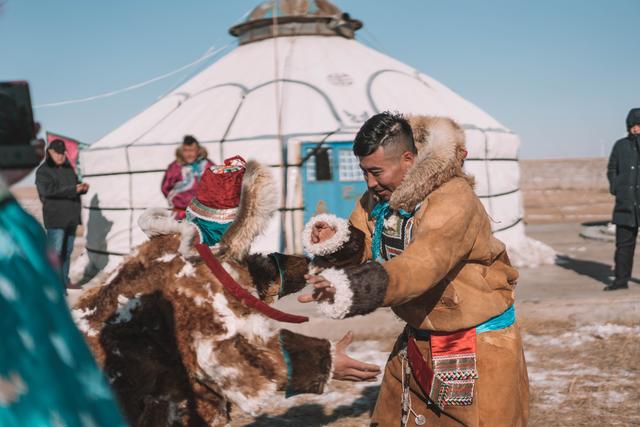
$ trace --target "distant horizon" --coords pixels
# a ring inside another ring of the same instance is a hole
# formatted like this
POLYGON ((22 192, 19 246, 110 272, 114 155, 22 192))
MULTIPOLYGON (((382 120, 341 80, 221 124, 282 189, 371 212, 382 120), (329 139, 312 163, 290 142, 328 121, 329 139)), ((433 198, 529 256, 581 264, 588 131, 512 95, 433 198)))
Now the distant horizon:
MULTIPOLYGON (((629 109, 640 105, 640 97, 634 88, 640 57, 631 55, 637 39, 633 0, 621 0, 609 4, 568 0, 559 3, 548 0, 516 5, 506 0, 492 0, 478 4, 472 0, 452 4, 399 0, 392 6, 394 14, 390 20, 387 5, 363 0, 346 0, 333 2, 365 25, 355 39, 431 76, 481 108, 521 137, 520 158, 545 160, 607 157, 614 141, 625 136, 624 120, 629 109)), ((210 47, 219 48, 236 41, 226 31, 260 3, 254 0, 239 0, 235 2, 197 2, 186 4, 160 0, 151 7, 122 0, 90 5, 80 0, 59 2, 6 0, 0 12, 0 40, 12 40, 0 44, 0 55, 8 59, 0 71, 0 80, 25 79, 31 82, 34 105, 88 97, 124 88, 176 70, 202 56, 210 47)), ((35 109, 36 118, 46 129, 91 144, 153 103, 157 98, 215 62, 211 58, 193 67, 135 90, 86 103, 35 109)))

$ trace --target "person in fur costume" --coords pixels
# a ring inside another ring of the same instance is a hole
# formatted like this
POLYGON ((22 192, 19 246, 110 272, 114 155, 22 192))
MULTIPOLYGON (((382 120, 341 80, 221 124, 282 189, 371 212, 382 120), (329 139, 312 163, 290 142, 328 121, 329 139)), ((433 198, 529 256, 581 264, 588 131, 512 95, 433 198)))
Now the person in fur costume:
MULTIPOLYGON (((284 393, 289 396, 301 393, 322 393, 330 379, 370 380, 380 373, 377 366, 356 361, 345 354, 351 338, 349 334, 337 343, 298 334, 285 329, 275 329, 264 315, 242 303, 226 290, 219 276, 213 273, 194 249, 193 243, 202 237, 193 222, 177 222, 167 210, 151 209, 142 214, 138 224, 151 239, 143 244, 111 275, 104 285, 86 291, 74 308, 73 315, 99 363, 104 369, 128 422, 133 426, 229 426, 232 403, 248 414, 256 415, 284 393)), ((247 252, 255 236, 264 230, 276 208, 276 188, 268 169, 251 160, 242 166, 241 195, 235 219, 215 242, 215 257, 242 288, 253 289, 264 280, 264 270, 256 267, 247 252)), ((281 256, 278 261, 291 273, 279 277, 277 283, 281 297, 302 288, 307 264, 294 257, 281 256)), ((211 193, 206 201, 232 199, 237 189, 233 183, 215 197, 211 193)))
POLYGON ((348 221, 329 214, 316 215, 305 227, 303 239, 307 253, 315 255, 306 279, 316 287, 314 293, 299 297, 301 302, 317 302, 324 315, 337 319, 370 313, 379 307, 390 307, 406 324, 387 362, 380 391, 370 425, 384 427, 426 425, 431 426, 525 426, 528 418, 528 379, 521 338, 514 312, 514 295, 518 274, 510 264, 504 244, 492 236, 490 219, 473 189, 473 179, 462 171, 462 166, 466 153, 463 130, 449 118, 416 116, 408 118, 386 112, 370 117, 357 134, 353 148, 365 176, 368 190, 358 202, 348 221))

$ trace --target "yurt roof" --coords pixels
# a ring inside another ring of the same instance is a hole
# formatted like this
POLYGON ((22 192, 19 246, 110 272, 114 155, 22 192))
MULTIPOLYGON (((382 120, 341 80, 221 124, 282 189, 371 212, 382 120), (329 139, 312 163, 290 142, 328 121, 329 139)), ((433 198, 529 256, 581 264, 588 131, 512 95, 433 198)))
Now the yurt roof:
POLYGON ((508 129, 488 114, 434 79, 401 62, 351 39, 340 37, 303 36, 297 37, 270 38, 238 47, 209 67, 94 144, 91 149, 139 145, 177 144, 187 132, 204 142, 235 141, 309 135, 359 127, 367 117, 384 110, 395 110, 407 113, 449 116, 466 128, 511 133, 508 129))
POLYGON ((260 4, 250 13, 245 21, 230 28, 229 33, 239 38, 239 43, 244 44, 272 37, 308 35, 340 36, 349 38, 353 38, 355 32, 362 27, 362 22, 351 18, 348 14, 343 12, 331 2, 326 0, 270 0, 260 4))

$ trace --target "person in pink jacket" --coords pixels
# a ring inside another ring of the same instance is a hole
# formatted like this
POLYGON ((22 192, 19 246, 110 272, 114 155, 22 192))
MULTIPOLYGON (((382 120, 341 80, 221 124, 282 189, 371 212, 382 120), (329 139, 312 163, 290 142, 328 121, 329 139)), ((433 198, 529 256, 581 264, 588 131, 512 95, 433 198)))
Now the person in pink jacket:
POLYGON ((169 164, 162 181, 162 191, 172 209, 173 207, 175 219, 182 220, 185 216, 185 211, 191 200, 195 197, 198 184, 206 169, 215 164, 207 158, 207 151, 192 135, 186 135, 181 146, 176 149, 176 160, 169 164))

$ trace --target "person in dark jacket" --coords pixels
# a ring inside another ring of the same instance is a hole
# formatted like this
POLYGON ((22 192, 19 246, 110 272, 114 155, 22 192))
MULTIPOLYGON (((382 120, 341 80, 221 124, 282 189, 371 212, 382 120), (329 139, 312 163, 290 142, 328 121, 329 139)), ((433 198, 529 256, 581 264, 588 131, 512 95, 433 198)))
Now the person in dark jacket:
POLYGON ((616 226, 615 277, 614 281, 603 290, 608 291, 628 288, 628 282, 631 277, 640 215, 640 176, 639 172, 640 162, 640 108, 633 108, 628 114, 626 121, 628 136, 617 141, 613 148, 609 159, 607 173, 610 193, 615 196, 615 204, 612 221, 616 226))
POLYGON ((81 183, 67 158, 64 142, 59 138, 50 143, 47 149, 45 161, 38 168, 36 174, 36 184, 39 197, 43 205, 43 218, 49 244, 57 253, 59 260, 59 272, 63 284, 70 286, 68 277, 71 253, 73 249, 76 231, 81 222, 81 213, 80 196, 88 191, 89 185, 85 183, 81 183))

